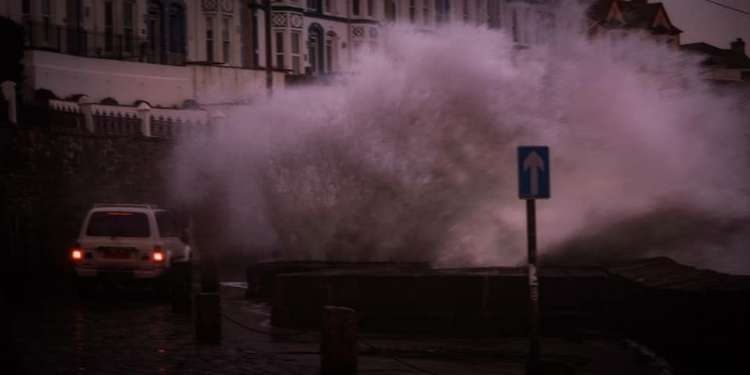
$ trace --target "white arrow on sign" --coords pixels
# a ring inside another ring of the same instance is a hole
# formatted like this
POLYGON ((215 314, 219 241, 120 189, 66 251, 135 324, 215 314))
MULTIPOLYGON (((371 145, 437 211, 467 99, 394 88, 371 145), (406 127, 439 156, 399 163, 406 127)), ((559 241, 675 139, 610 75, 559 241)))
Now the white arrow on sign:
POLYGON ((524 172, 530 169, 530 195, 535 196, 539 194, 539 177, 540 171, 544 171, 544 167, 545 168, 543 159, 533 150, 525 159, 523 163, 524 172))

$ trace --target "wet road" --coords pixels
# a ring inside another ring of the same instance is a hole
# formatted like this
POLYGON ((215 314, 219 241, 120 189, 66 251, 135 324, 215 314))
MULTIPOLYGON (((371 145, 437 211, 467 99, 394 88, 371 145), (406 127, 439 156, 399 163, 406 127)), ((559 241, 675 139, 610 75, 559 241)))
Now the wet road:
MULTIPOLYGON (((4 305, 3 330, 7 350, 0 352, 3 363, 0 373, 10 374, 315 374, 319 372, 319 338, 316 331, 294 332, 273 329, 268 325, 269 305, 245 300, 241 289, 223 287, 222 291, 223 339, 220 346, 195 344, 190 313, 176 313, 164 298, 147 291, 111 291, 82 299, 67 291, 46 293, 47 297, 27 298, 25 302, 4 305)), ((470 339, 363 334, 360 338, 359 373, 396 374, 524 374, 527 343, 524 338, 470 339)), ((555 363, 560 373, 624 375, 629 374, 661 374, 663 370, 619 340, 544 338, 544 360, 555 363)))
POLYGON ((27 374, 162 374, 166 373, 209 374, 219 373, 228 374, 271 374, 288 373, 307 374, 311 368, 290 363, 281 363, 250 349, 245 336, 227 329, 221 346, 202 345, 194 343, 192 322, 189 314, 174 313, 170 304, 158 296, 142 291, 120 292, 109 295, 83 299, 70 295, 51 297, 14 306, 7 319, 10 340, 11 356, 3 368, 12 370, 4 373, 27 374))

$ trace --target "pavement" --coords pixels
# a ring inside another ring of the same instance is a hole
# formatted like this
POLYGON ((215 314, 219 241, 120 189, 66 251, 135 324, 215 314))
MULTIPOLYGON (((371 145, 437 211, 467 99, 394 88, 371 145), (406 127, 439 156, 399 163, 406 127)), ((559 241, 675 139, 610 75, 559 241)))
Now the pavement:
MULTIPOLYGON (((83 299, 65 291, 48 293, 21 302, 3 302, 2 332, 4 339, 2 374, 319 374, 319 335, 317 331, 296 331, 276 329, 270 326, 270 307, 265 302, 245 300, 242 282, 224 284, 221 289, 223 338, 219 346, 195 343, 191 312, 173 312, 170 302, 146 290, 104 290, 95 296, 83 299)), ((359 340, 359 374, 524 374, 528 341, 524 338, 465 338, 361 333, 359 340)), ((669 367, 645 348, 631 341, 592 336, 572 338, 543 338, 540 344, 547 374, 669 374, 669 367)))

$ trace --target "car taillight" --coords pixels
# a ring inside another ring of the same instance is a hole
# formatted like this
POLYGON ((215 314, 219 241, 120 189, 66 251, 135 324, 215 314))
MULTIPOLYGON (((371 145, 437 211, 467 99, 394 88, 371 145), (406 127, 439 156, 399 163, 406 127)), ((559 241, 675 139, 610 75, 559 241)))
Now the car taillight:
POLYGON ((159 247, 155 247, 151 257, 153 261, 159 263, 164 261, 165 259, 165 255, 161 248, 159 247))
POLYGON ((83 259, 84 255, 83 251, 82 250, 78 248, 75 248, 71 250, 71 259, 74 261, 80 261, 83 259))

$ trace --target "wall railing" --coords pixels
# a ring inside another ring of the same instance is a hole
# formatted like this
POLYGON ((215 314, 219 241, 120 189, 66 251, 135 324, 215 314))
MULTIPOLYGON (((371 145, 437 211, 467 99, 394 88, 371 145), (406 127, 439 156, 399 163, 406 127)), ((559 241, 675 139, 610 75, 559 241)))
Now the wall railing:
POLYGON ((224 115, 218 111, 210 113, 205 110, 153 108, 143 102, 136 106, 107 105, 90 102, 87 96, 83 96, 77 101, 69 101, 53 99, 49 100, 49 108, 54 114, 57 124, 67 127, 81 129, 93 134, 102 135, 127 136, 140 136, 160 138, 170 138, 207 132, 209 128, 221 125, 224 115))

